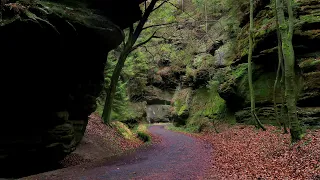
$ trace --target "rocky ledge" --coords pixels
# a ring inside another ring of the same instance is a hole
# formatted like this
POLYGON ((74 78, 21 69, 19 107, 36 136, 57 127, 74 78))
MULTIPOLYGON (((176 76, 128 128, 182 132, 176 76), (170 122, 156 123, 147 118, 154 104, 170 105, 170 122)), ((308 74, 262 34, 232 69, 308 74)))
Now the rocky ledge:
POLYGON ((123 38, 122 29, 140 18, 141 14, 138 1, 123 0, 95 1, 75 1, 8 1, 2 6, 0 25, 0 40, 2 76, 2 117, 0 135, 0 154, 1 176, 18 176, 36 172, 57 162, 73 151, 82 138, 88 122, 88 116, 96 109, 96 98, 100 93, 104 78, 103 74, 108 52, 120 44, 123 38))

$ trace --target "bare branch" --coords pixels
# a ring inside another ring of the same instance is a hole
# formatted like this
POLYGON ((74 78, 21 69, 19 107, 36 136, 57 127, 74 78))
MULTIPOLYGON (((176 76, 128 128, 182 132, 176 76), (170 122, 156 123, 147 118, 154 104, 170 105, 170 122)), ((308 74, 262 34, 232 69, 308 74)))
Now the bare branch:
POLYGON ((168 0, 164 0, 166 1, 163 1, 160 5, 153 9, 154 12, 156 10, 165 4, 167 1, 168 3, 168 0))
POLYGON ((171 23, 166 23, 153 25, 147 26, 142 29, 143 30, 155 27, 164 26, 165 26, 178 23, 179 22, 169 22, 171 23))
POLYGON ((144 13, 135 30, 133 34, 133 42, 135 42, 139 36, 146 22, 147 22, 148 18, 152 12, 155 6, 158 1, 159 0, 152 0, 144 13))
POLYGON ((139 47, 147 43, 153 38, 154 38, 155 35, 157 31, 157 29, 148 39, 138 44, 131 48, 130 52, 134 51, 135 50, 139 47))
POLYGON ((155 60, 155 56, 148 50, 146 46, 141 46, 144 47, 147 52, 152 56, 154 62, 155 60))

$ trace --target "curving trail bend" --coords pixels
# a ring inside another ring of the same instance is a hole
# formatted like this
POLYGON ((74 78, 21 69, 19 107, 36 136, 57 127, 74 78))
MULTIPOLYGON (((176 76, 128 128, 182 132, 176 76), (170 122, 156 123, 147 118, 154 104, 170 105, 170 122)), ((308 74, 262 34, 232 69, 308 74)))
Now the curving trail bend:
POLYGON ((135 152, 112 161, 107 162, 91 168, 69 168, 56 172, 41 176, 37 175, 38 179, 48 179, 52 180, 59 179, 86 180, 121 180, 134 179, 153 180, 162 179, 160 180, 187 179, 193 180, 200 179, 205 179, 206 170, 210 165, 210 154, 212 150, 211 146, 207 143, 196 138, 180 133, 174 132, 167 130, 162 126, 157 125, 149 127, 149 132, 161 138, 162 139, 160 143, 152 145, 144 149, 140 149, 135 152))

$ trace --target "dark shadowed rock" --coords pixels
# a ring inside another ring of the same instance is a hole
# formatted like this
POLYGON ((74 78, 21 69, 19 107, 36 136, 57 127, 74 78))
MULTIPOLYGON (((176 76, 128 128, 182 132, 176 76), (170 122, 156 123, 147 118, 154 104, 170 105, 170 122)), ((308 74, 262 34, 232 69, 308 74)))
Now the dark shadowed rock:
POLYGON ((119 2, 114 6, 115 1, 92 1, 88 4, 83 1, 64 1, 57 3, 50 1, 36 1, 32 4, 9 1, 13 3, 5 4, 0 27, 0 42, 2 69, 2 118, 0 134, 0 154, 1 176, 18 176, 43 171, 57 162, 73 151, 82 138, 88 122, 88 116, 96 109, 96 98, 100 93, 104 79, 103 72, 108 52, 120 44, 123 38, 122 28, 136 20, 142 15, 137 4, 128 3, 129 7, 124 3, 120 6, 119 2), (132 18, 126 19, 119 15, 122 7, 127 10, 132 8, 132 18), (113 10, 119 10, 116 14, 113 10))

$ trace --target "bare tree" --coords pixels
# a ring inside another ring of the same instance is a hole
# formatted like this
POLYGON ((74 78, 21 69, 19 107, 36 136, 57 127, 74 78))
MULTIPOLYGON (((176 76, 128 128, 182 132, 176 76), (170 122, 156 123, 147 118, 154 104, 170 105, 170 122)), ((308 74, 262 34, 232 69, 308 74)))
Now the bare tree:
POLYGON ((300 140, 304 135, 299 121, 297 116, 296 99, 296 93, 295 70, 295 58, 292 40, 293 36, 294 24, 294 19, 292 5, 292 0, 286 0, 288 14, 288 18, 286 21, 284 10, 284 4, 283 0, 276 0, 278 20, 279 27, 281 39, 282 51, 284 62, 284 66, 283 70, 284 72, 285 96, 286 106, 288 113, 288 118, 290 126, 291 140, 293 142, 300 140))
POLYGON ((256 114, 255 109, 255 98, 253 85, 252 78, 252 62, 253 44, 253 32, 254 28, 253 25, 254 21, 253 16, 253 8, 254 10, 253 3, 254 5, 254 0, 250 0, 250 19, 249 38, 249 46, 248 65, 248 78, 250 94, 251 106, 251 114, 252 118, 256 121, 258 126, 264 130, 266 130, 266 128, 264 127, 256 114))

